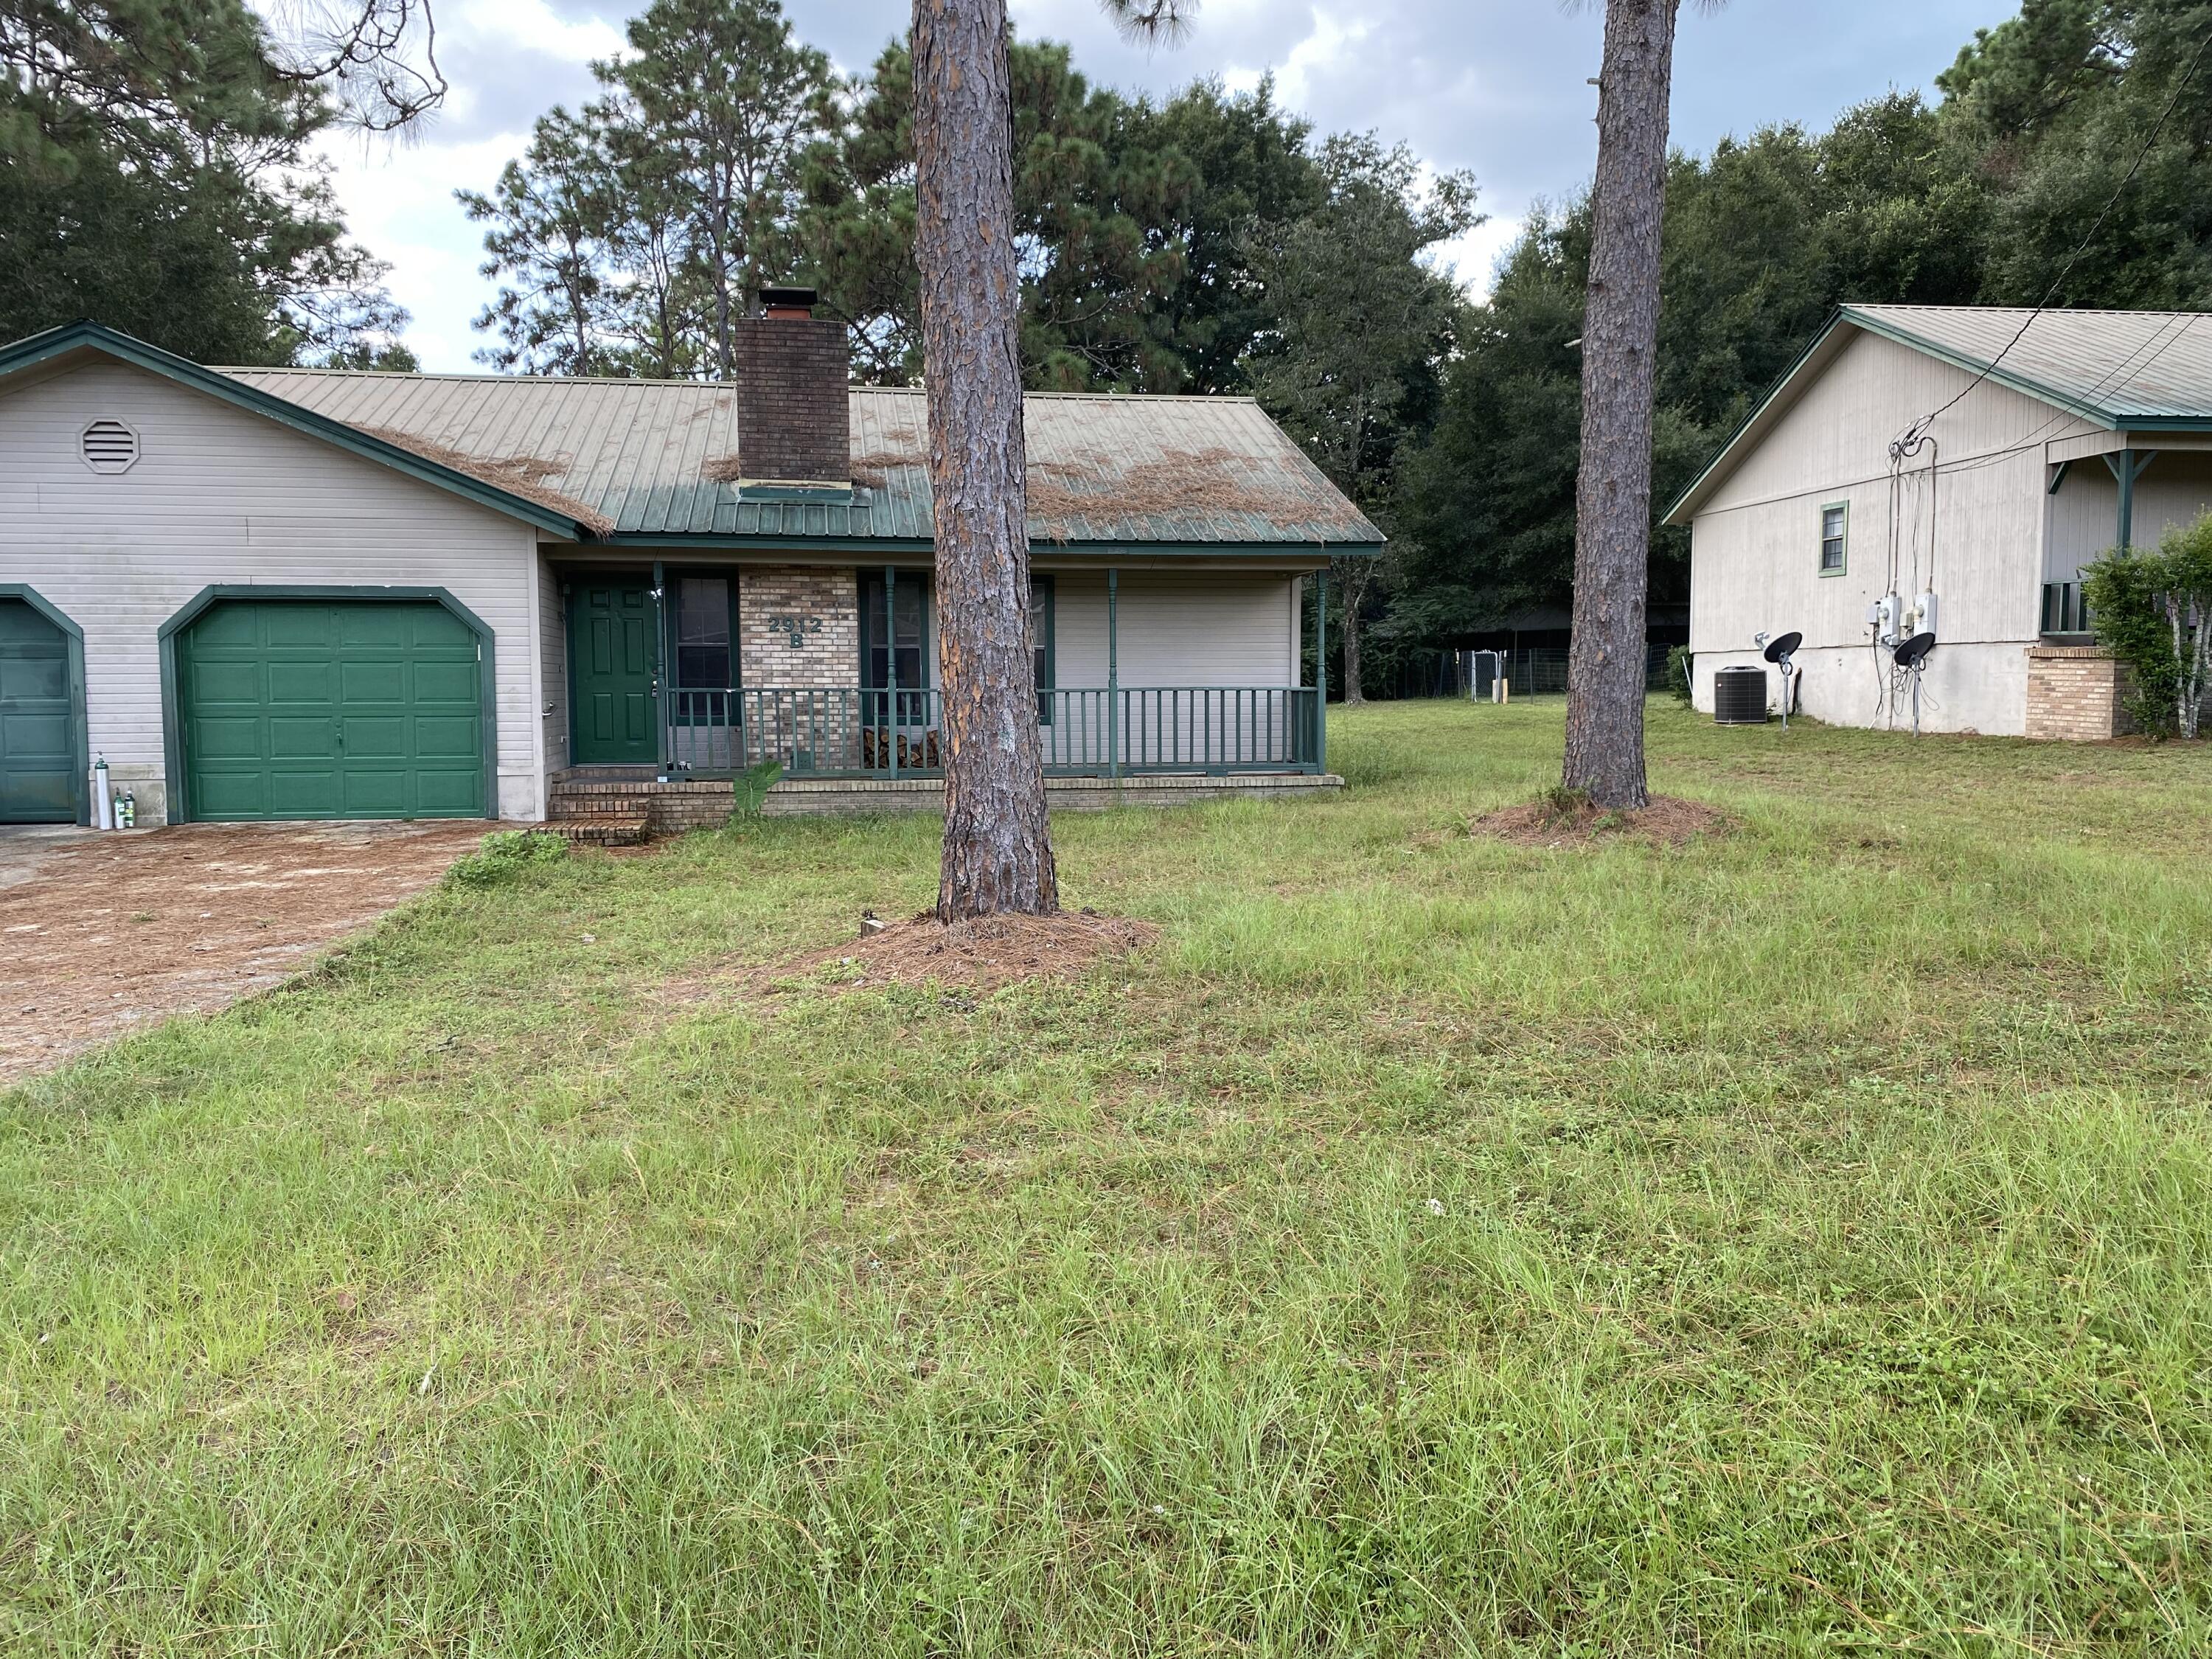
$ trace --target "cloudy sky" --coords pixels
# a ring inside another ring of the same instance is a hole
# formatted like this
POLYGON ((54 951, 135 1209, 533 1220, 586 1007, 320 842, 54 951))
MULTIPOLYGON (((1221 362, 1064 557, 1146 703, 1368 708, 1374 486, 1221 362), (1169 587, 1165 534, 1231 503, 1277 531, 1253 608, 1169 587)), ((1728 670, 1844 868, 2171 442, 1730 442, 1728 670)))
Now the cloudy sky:
MULTIPOLYGON (((1326 131, 1370 129, 1410 143, 1436 167, 1473 169, 1492 221, 1449 252, 1462 278, 1478 291, 1533 200, 1568 193, 1588 176, 1595 155, 1593 76, 1599 64, 1599 9, 1571 9, 1554 0, 1367 0, 1329 6, 1310 0, 1207 0, 1182 47, 1152 52, 1121 41, 1091 0, 1012 0, 1022 33, 1072 41, 1077 64, 1100 82, 1164 91, 1208 74, 1241 88, 1273 69, 1282 96, 1326 131)), ((532 119, 552 103, 590 97, 589 61, 619 51, 628 4, 604 0, 438 0, 440 58, 453 86, 447 104, 411 143, 339 141, 331 147, 341 198, 354 234, 394 267, 389 285, 415 318, 406 337, 427 369, 467 370, 482 338, 470 325, 490 290, 477 272, 480 238, 452 199, 455 187, 485 188, 524 143, 532 119)), ((1674 107, 1675 141, 1695 149, 1766 123, 1794 119, 1820 126, 1850 104, 1892 87, 1927 88, 1974 32, 2015 12, 2016 0, 1735 0, 1717 12, 1684 8, 1674 107)), ((798 31, 847 69, 861 68, 903 24, 909 9, 891 0, 785 0, 798 31)))

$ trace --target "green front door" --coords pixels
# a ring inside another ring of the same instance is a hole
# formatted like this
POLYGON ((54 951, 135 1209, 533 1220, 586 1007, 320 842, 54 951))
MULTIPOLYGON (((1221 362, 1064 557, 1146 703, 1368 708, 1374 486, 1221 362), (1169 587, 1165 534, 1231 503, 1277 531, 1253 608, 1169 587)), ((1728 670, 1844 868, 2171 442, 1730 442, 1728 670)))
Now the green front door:
POLYGON ((658 611, 649 583, 639 579, 618 578, 577 580, 570 599, 570 644, 574 690, 572 761, 577 764, 657 764, 660 758, 657 713, 658 611))
POLYGON ((188 816, 204 821, 479 817, 486 811, 482 663, 477 635, 449 610, 429 601, 228 601, 217 604, 188 625, 176 642, 177 697, 188 816))
POLYGON ((72 822, 76 817, 76 710, 70 684, 68 641, 60 629, 21 599, 0 599, 0 823, 72 822))

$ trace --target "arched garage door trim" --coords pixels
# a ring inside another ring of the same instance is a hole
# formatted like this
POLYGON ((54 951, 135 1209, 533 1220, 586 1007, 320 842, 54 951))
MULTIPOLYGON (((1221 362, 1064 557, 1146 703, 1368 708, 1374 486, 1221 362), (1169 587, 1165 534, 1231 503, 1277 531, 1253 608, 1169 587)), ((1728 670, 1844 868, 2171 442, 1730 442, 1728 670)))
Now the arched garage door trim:
POLYGON ((170 823, 192 821, 181 738, 182 714, 177 667, 177 641, 204 612, 225 601, 397 602, 428 601, 442 606, 472 632, 480 645, 481 743, 484 817, 496 820, 498 814, 496 730, 495 643, 494 630, 450 592, 441 587, 390 586, 328 586, 311 585, 223 584, 206 587, 161 625, 159 639, 165 763, 170 823))
POLYGON ((0 599, 18 599, 61 631, 67 643, 69 690, 74 729, 75 779, 71 794, 76 823, 88 825, 91 821, 86 668, 82 631, 72 619, 27 585, 0 582, 0 599))

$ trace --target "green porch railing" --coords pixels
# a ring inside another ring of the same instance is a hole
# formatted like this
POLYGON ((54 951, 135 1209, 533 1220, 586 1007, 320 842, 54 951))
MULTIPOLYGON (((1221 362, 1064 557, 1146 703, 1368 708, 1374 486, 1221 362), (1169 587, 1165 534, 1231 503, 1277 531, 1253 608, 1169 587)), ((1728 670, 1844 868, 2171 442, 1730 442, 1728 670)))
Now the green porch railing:
MULTIPOLYGON (((1256 770, 1320 772, 1325 759, 1322 710, 1316 689, 1272 687, 1121 688, 1048 690, 1036 694, 1044 765, 1048 774, 1085 776, 1256 770)), ((881 690, 840 687, 684 690, 669 693, 665 749, 671 770, 706 776, 732 775, 769 761, 797 777, 938 776, 943 770, 942 697, 936 690, 881 690)))

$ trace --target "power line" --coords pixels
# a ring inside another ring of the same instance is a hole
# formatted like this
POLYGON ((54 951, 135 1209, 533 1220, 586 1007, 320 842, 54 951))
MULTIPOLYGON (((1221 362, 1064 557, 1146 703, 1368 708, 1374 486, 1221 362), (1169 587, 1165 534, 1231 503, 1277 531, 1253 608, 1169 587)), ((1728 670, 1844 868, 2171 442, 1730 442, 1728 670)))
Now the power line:
POLYGON ((2048 307, 2100 232, 2159 140, 2212 44, 2212 33, 2203 38, 2141 149, 2088 231, 2074 249, 2043 296, 2007 344, 1952 398, 1908 428, 1893 447, 1909 454, 1915 441, 1923 436, 1931 423, 1961 401, 1991 374, 2048 307))
MULTIPOLYGON (((2178 343, 2205 313, 2191 313, 2164 319, 2150 337, 2120 360, 2118 365, 2078 396, 2081 401, 2090 404, 2131 374, 2143 373, 2178 343), (2165 334, 2170 325, 2175 330, 2169 337, 2165 334)), ((2074 410, 2060 408, 2008 447, 1952 463, 1948 469, 1953 475, 1996 465, 2038 447, 2044 434, 2068 421, 2081 418, 2074 410)))

